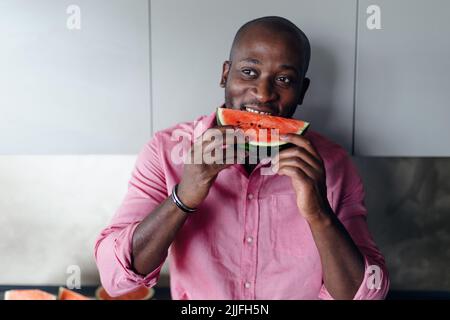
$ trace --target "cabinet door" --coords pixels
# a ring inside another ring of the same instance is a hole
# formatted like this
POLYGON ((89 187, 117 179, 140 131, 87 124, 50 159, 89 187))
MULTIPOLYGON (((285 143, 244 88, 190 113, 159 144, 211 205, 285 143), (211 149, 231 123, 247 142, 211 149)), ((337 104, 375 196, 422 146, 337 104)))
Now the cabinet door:
POLYGON ((221 1, 199 0, 152 0, 151 6, 152 70, 153 126, 156 131, 183 121, 191 121, 200 115, 212 113, 215 108, 223 103, 224 93, 219 84, 223 61, 227 60, 232 40, 239 27, 248 21, 261 16, 274 15, 286 17, 299 26, 309 37, 312 47, 311 65, 308 74, 312 82, 311 87, 305 98, 304 104, 297 110, 296 117, 310 121, 313 130, 317 130, 350 150, 352 142, 353 118, 353 96, 356 18, 356 0, 337 1, 333 0, 282 0, 278 1, 264 0, 239 0, 221 1))
POLYGON ((79 0, 75 1, 59 0, 0 0, 0 154, 70 154, 136 153, 150 137, 151 128, 150 109, 149 4, 147 0, 79 0), (80 16, 76 10, 72 11, 71 4, 76 4, 80 10, 80 16), (79 20, 81 29, 73 29, 79 20))
POLYGON ((427 1, 423 0, 379 0, 375 1, 359 0, 359 25, 356 90, 355 143, 355 154, 366 156, 450 156, 450 127, 447 122, 450 118, 450 38, 448 34, 450 27, 450 2, 446 0, 427 1), (365 21, 370 15, 365 12, 371 4, 378 4, 381 14, 381 29, 369 30, 365 21))

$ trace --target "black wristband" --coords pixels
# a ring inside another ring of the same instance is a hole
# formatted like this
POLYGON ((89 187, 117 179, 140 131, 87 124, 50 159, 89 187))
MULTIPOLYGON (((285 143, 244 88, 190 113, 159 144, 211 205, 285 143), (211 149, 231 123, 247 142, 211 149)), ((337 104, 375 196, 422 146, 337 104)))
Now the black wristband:
POLYGON ((178 184, 176 184, 173 189, 172 192, 171 197, 173 201, 177 206, 179 208, 186 213, 190 213, 189 214, 193 213, 198 209, 194 208, 191 208, 185 205, 179 198, 177 194, 178 184))

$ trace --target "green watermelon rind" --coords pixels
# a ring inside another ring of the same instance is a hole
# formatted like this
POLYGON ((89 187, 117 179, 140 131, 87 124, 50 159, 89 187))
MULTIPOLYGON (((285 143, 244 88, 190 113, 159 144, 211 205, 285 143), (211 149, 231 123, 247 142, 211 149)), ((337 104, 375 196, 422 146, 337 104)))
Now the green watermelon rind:
MULTIPOLYGON (((245 150, 250 151, 248 150, 252 147, 267 147, 272 148, 276 147, 285 149, 285 145, 292 145, 289 143, 284 141, 272 142, 271 143, 254 141, 250 141, 250 142, 245 144, 245 150)), ((220 125, 227 125, 226 123, 222 117, 222 113, 224 108, 218 108, 216 114, 217 123, 220 125)), ((299 135, 304 135, 311 124, 307 122, 304 122, 304 126, 297 131, 296 134, 299 135)))

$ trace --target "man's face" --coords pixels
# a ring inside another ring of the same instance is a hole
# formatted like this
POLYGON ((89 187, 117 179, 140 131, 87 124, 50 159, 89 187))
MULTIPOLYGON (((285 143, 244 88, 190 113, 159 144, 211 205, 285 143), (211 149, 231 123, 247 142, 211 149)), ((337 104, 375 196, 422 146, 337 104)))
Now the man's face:
POLYGON ((221 84, 225 89, 225 106, 229 108, 245 110, 251 109, 272 114, 277 116, 290 117, 294 114, 297 105, 301 104, 309 84, 309 79, 303 77, 303 63, 301 51, 289 35, 275 33, 269 30, 257 27, 245 32, 234 51, 231 61, 224 62, 221 84))

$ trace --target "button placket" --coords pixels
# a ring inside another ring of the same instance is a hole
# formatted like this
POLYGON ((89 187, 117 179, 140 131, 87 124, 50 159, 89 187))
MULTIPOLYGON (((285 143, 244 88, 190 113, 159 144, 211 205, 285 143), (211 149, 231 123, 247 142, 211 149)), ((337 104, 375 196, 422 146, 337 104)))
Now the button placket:
POLYGON ((246 191, 246 208, 247 208, 244 233, 244 254, 242 280, 244 299, 254 299, 254 286, 253 281, 255 278, 257 254, 257 250, 255 234, 258 224, 258 191, 257 193, 259 182, 257 178, 253 177, 249 182, 249 187, 246 191))

